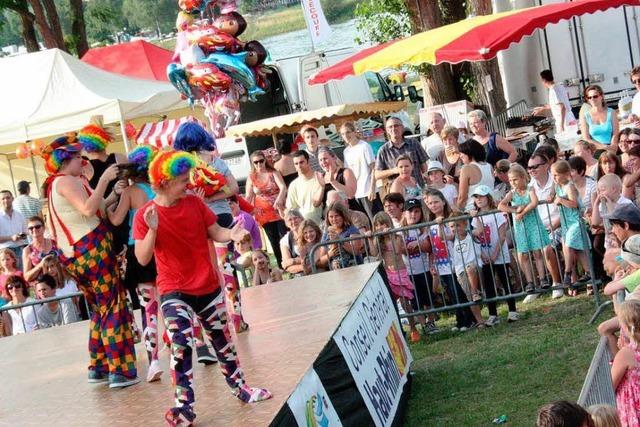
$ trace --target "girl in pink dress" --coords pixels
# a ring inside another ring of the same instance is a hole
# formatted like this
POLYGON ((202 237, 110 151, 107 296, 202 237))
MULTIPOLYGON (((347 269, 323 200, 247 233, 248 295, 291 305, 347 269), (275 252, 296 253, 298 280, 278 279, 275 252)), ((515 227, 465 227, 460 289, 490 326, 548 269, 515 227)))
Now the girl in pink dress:
POLYGON ((614 359, 612 370, 612 380, 614 389, 616 393, 617 408, 621 423, 623 427, 635 427, 640 425, 640 350, 638 346, 640 339, 640 301, 634 300, 629 300, 620 305, 618 312, 622 335, 628 338, 628 344, 619 350, 614 359))

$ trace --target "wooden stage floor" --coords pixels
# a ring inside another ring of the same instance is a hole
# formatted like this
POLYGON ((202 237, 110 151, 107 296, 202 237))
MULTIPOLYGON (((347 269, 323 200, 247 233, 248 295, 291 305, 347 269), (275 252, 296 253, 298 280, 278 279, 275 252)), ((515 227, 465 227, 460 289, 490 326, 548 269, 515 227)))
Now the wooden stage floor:
MULTIPOLYGON (((378 264, 367 265, 243 290, 243 311, 251 330, 241 334, 236 341, 240 360, 245 371, 248 384, 270 388, 274 396, 271 400, 251 405, 244 404, 232 396, 217 365, 205 366, 194 362, 196 426, 267 426, 331 336, 378 264)), ((120 390, 111 390, 104 384, 87 384, 87 322, 43 330, 24 335, 0 339, 0 426, 162 426, 165 411, 172 405, 173 390, 168 369, 168 351, 160 351, 160 362, 165 372, 160 382, 146 384, 147 359, 142 343, 137 346, 139 376, 144 380, 137 385, 120 390)))

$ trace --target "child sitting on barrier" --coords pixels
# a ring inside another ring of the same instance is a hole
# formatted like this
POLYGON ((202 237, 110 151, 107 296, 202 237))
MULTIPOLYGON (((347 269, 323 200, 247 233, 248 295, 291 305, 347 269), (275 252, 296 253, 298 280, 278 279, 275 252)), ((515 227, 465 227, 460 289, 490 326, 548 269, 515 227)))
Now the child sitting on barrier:
MULTIPOLYGON (((487 213, 496 209, 495 201, 492 196, 491 188, 479 184, 471 195, 473 197, 475 209, 471 211, 473 231, 473 235, 479 241, 481 249, 481 259, 483 263, 482 272, 485 293, 487 298, 495 298, 497 292, 494 277, 498 278, 505 294, 509 295, 513 293, 513 287, 509 279, 508 266, 510 262, 510 255, 506 240, 508 225, 507 219, 503 213, 487 213)), ((489 316, 485 323, 489 327, 499 322, 497 315, 497 304, 489 301, 488 306, 489 316)), ((509 298, 507 302, 508 308, 508 322, 518 321, 518 314, 516 310, 516 303, 514 298, 509 298)))
MULTIPOLYGON (((469 301, 453 273, 451 254, 453 250, 453 243, 454 235, 449 228, 443 225, 444 219, 451 216, 452 211, 444 196, 439 190, 429 189, 425 193, 425 200, 427 208, 427 222, 434 221, 438 224, 431 225, 428 231, 432 250, 430 258, 431 264, 431 272, 434 277, 434 283, 442 284, 451 305, 465 304, 469 301)), ((452 329, 456 331, 465 331, 472 327, 476 326, 473 315, 468 307, 456 308, 456 326, 452 329)))
MULTIPOLYGON (((381 256, 391 291, 395 299, 399 300, 405 313, 409 314, 413 312, 412 306, 409 301, 414 298, 414 286, 409 278, 406 265, 402 255, 406 250, 403 238, 400 234, 391 232, 394 228, 392 218, 384 212, 378 212, 373 219, 373 229, 375 233, 385 233, 370 239, 370 243, 372 254, 381 256)), ((420 339, 420 334, 415 325, 415 319, 409 316, 410 328, 410 342, 418 342, 420 339)))
POLYGON ((305 275, 312 274, 312 270, 311 259, 313 258, 316 267, 320 271, 325 271, 328 263, 325 255, 327 250, 326 247, 320 247, 314 251, 313 257, 311 255, 311 250, 316 244, 320 242, 322 236, 322 232, 316 223, 312 220, 305 220, 298 226, 297 239, 297 244, 299 256, 302 260, 303 271, 305 275))
POLYGON ((251 257, 254 270, 253 277, 253 286, 257 286, 274 282, 282 281, 282 271, 271 266, 269 258, 266 252, 262 250, 254 250, 251 257))
MULTIPOLYGON (((454 236, 453 245, 453 264, 457 279, 466 295, 467 299, 476 302, 482 301, 483 297, 481 292, 479 271, 482 269, 483 265, 481 258, 481 249, 479 244, 475 242, 471 233, 469 233, 469 221, 463 218, 455 219, 459 214, 452 213, 450 217, 454 219, 448 224, 454 236)), ((484 325, 484 320, 481 314, 481 310, 479 305, 474 305, 470 307, 478 327, 484 325)))
MULTIPOLYGON (((579 194, 577 189, 571 180, 571 167, 567 161, 562 160, 553 164, 551 168, 552 177, 556 185, 548 201, 559 206, 563 243, 562 247, 565 267, 563 286, 567 288, 577 281, 577 275, 575 269, 577 261, 579 261, 585 274, 589 273, 589 265, 586 252, 589 248, 589 241, 582 224, 581 213, 582 207, 579 194)), ((575 297, 577 290, 570 290, 568 294, 575 297)))
POLYGON ((621 304, 618 309, 618 317, 622 333, 628 338, 629 343, 618 351, 614 359, 611 371, 613 387, 616 393, 616 400, 619 418, 623 426, 640 426, 640 349, 638 345, 640 341, 640 301, 630 300, 621 304))
POLYGON ((528 187, 528 177, 523 167, 518 164, 512 164, 508 173, 509 179, 512 189, 499 204, 498 208, 503 212, 513 214, 514 220, 514 235, 516 242, 516 248, 521 267, 524 272, 527 283, 525 288, 526 292, 531 294, 535 292, 536 288, 532 271, 530 267, 528 257, 532 253, 539 278, 545 278, 545 273, 542 249, 550 244, 549 236, 545 229, 537 209, 538 199, 534 190, 528 187))

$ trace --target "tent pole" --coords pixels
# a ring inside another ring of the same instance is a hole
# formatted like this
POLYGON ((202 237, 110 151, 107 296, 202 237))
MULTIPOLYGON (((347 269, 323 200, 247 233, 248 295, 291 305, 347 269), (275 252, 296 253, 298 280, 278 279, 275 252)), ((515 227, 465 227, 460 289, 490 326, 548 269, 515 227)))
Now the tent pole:
POLYGON ((119 101, 118 104, 120 116, 120 127, 124 144, 126 153, 129 153, 131 150, 128 139, 126 133, 126 125, 121 106, 119 101))
POLYGON ((39 193, 41 197, 43 196, 40 191, 40 184, 38 176, 36 169, 36 166, 35 161, 33 156, 30 156, 30 158, 34 175, 36 185, 38 189, 38 193, 39 193))
POLYGON ((15 181, 12 164, 10 159, 7 157, 11 179, 14 192, 14 195, 16 195, 17 191, 15 181))
POLYGON ((278 141, 276 132, 272 132, 272 139, 274 146, 274 148, 278 149, 277 143, 278 145, 278 141))

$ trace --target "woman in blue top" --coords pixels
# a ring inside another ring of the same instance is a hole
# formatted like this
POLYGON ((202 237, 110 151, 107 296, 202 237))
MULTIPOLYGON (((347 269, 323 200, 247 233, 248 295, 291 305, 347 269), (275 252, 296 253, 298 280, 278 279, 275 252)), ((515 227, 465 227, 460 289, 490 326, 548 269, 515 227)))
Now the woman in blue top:
POLYGON ((108 218, 114 226, 120 225, 127 217, 129 222, 129 237, 126 255, 125 287, 132 292, 136 290, 141 304, 144 309, 143 324, 143 337, 148 356, 149 366, 147 381, 150 382, 159 380, 163 372, 158 362, 158 293, 155 285, 157 272, 154 259, 145 266, 140 265, 135 255, 135 242, 132 237, 132 222, 137 210, 155 198, 155 192, 151 189, 148 179, 148 166, 157 150, 149 146, 139 146, 128 154, 128 164, 121 169, 120 180, 114 189, 119 196, 119 202, 107 208, 108 218), (133 183, 123 189, 126 183, 133 183))
POLYGON ((601 87, 597 85, 590 85, 585 89, 584 94, 585 99, 589 106, 580 117, 580 125, 582 138, 595 146, 599 150, 608 150, 616 154, 618 147, 619 124, 616 111, 606 107, 605 97, 601 87))

